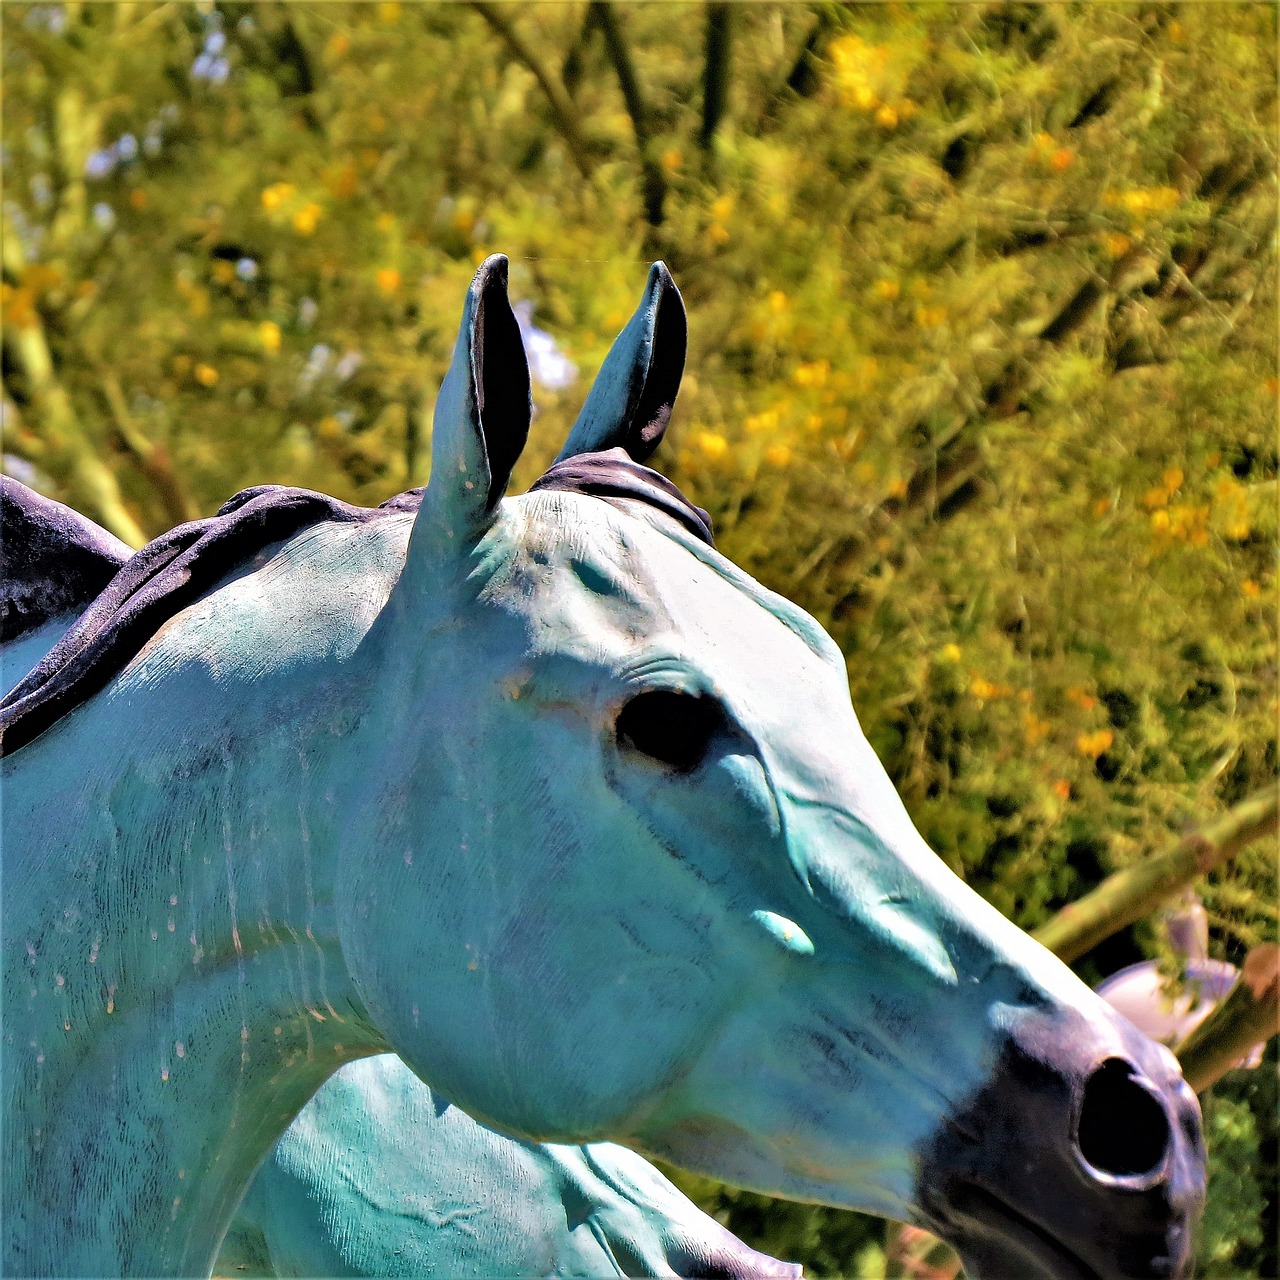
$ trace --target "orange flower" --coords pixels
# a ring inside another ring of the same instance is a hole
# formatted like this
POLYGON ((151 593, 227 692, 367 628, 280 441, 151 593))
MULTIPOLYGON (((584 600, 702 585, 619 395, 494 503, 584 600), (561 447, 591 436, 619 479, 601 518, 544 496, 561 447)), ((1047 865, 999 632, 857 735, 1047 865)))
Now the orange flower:
POLYGON ((196 380, 205 387, 213 387, 219 381, 219 374, 216 368, 203 362, 196 365, 193 372, 196 380))
POLYGON ((1071 795, 1071 785, 1066 779, 1060 778, 1052 782, 1051 789, 1055 796, 1064 801, 1068 800, 1071 795))
POLYGON ((1027 743, 1034 746, 1049 734, 1052 725, 1047 719, 1039 717, 1029 711, 1024 714, 1024 730, 1027 743))
POLYGON ((1110 748, 1114 741, 1114 734, 1108 729, 1102 729, 1095 732, 1078 735, 1076 742, 1076 748, 1084 755, 1095 760, 1110 748))
POLYGON ((397 291, 401 283, 401 276, 399 271, 390 267, 385 267, 378 270, 375 277, 376 285, 381 292, 389 296, 397 291))

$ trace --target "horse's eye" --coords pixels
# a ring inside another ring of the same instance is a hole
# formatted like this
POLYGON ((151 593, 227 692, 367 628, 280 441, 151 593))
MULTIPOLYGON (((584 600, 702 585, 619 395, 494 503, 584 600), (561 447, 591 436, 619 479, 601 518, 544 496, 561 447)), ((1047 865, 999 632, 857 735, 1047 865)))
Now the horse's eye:
POLYGON ((615 723, 619 745, 638 751, 682 772, 693 770, 704 758, 712 737, 724 722, 724 712, 717 700, 672 691, 652 691, 639 694, 624 705, 615 723))

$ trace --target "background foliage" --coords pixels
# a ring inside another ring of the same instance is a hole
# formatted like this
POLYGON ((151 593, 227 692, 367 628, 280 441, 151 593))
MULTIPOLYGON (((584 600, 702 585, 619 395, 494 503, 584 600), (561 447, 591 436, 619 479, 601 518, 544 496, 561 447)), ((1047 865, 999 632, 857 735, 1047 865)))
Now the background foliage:
MULTIPOLYGON (((666 257, 690 306, 690 370, 660 465, 714 516, 724 552, 817 615, 842 645, 863 722, 922 831, 946 861, 1024 927, 1276 775, 1276 12, 1271 4, 991 4, 962 5, 6 4, 4 8, 4 469, 139 542, 255 483, 284 481, 372 504, 428 475, 430 410, 473 265, 494 249, 512 255, 512 295, 531 304, 539 418, 516 480, 527 485, 553 456, 610 341, 635 304, 649 258, 666 257)), ((1208 1110, 1215 1185, 1200 1252, 1207 1275, 1277 1274, 1275 1057, 1265 1071, 1223 1082, 1208 1110)), ((868 1220, 685 1181, 700 1200, 749 1240, 826 1275, 902 1271, 901 1240, 868 1220)), ((1217 955, 1233 960, 1276 933, 1274 848, 1263 844, 1202 884, 1217 955)), ((1076 966, 1090 981, 1165 946, 1149 921, 1099 947, 1076 966)))

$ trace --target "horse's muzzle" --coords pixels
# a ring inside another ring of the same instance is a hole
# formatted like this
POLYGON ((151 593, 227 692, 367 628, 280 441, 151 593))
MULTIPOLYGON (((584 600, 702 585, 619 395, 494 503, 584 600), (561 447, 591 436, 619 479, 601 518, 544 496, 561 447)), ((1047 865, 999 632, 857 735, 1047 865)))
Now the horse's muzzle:
POLYGON ((925 1222, 961 1252, 970 1279, 1011 1280, 1176 1280, 1189 1272, 1193 1229, 1205 1196, 1205 1156, 1198 1103, 1171 1055, 1117 1016, 1088 1019, 1072 1010, 1020 1012, 1005 1038, 995 1071, 986 1085, 947 1124, 923 1160, 919 1200, 925 1222))

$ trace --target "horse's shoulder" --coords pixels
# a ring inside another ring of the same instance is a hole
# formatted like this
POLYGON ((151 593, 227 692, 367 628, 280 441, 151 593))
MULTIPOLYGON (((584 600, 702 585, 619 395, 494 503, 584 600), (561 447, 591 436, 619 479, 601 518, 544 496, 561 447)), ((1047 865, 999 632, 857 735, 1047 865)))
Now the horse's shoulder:
POLYGON ((0 549, 4 561, 0 580, 0 643, 7 643, 37 629, 56 618, 82 610, 104 588, 132 553, 129 547, 100 526, 62 504, 42 496, 9 477, 0 477, 0 549))

